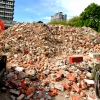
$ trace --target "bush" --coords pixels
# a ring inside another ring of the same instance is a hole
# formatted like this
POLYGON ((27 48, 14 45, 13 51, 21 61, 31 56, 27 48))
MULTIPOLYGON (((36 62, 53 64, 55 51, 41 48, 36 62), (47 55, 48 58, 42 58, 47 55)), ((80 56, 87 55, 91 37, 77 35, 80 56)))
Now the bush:
POLYGON ((49 24, 58 24, 63 25, 67 25, 67 22, 65 21, 57 21, 55 20, 48 23, 49 24))

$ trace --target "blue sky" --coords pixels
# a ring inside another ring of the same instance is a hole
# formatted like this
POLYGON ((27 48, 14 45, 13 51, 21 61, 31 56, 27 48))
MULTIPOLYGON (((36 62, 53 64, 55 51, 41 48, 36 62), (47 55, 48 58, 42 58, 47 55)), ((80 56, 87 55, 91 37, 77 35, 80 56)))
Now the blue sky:
POLYGON ((14 21, 21 22, 27 22, 40 21, 40 20, 46 23, 49 22, 50 22, 50 17, 56 13, 59 12, 63 12, 63 14, 67 14, 68 19, 73 17, 74 16, 78 16, 89 4, 94 2, 95 3, 100 5, 100 0, 15 0, 14 16, 14 21))

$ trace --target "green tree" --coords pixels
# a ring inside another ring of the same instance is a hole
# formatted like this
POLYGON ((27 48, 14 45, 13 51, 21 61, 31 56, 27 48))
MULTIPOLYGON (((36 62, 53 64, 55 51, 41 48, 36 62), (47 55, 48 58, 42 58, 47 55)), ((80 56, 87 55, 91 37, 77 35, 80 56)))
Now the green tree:
POLYGON ((65 21, 58 21, 54 20, 48 23, 49 24, 58 24, 63 25, 67 25, 67 22, 65 21))
POLYGON ((100 27, 99 29, 100 25, 100 5, 93 3, 91 3, 88 7, 84 9, 84 11, 80 14, 78 24, 77 22, 77 26, 83 26, 90 27, 97 31, 100 31, 100 27))
POLYGON ((73 26, 77 26, 78 20, 79 22, 79 17, 78 16, 74 16, 74 17, 68 20, 67 23, 68 25, 73 26))

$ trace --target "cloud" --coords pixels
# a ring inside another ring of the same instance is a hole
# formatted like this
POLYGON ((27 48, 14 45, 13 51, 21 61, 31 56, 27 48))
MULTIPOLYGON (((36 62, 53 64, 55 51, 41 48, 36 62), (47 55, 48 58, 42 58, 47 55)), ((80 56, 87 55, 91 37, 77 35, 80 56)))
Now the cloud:
POLYGON ((100 1, 98 0, 86 0, 88 1, 84 0, 40 0, 42 1, 41 4, 43 6, 46 8, 45 12, 48 11, 46 12, 51 12, 53 14, 54 12, 54 14, 61 11, 62 12, 66 14, 67 14, 68 18, 70 18, 74 16, 79 16, 80 14, 81 12, 82 14, 82 10, 83 12, 85 8, 90 4, 94 2, 94 3, 99 4, 100 4, 100 1))
POLYGON ((55 0, 56 4, 64 9, 64 11, 68 11, 68 13, 66 12, 68 16, 73 16, 80 15, 81 12, 84 11, 85 8, 90 4, 94 2, 94 3, 99 4, 100 4, 100 1, 98 0, 86 0, 88 1, 84 0, 66 0, 68 1, 64 0, 55 0))
POLYGON ((25 8, 24 10, 27 12, 34 13, 36 11, 32 9, 34 8, 25 8))
POLYGON ((25 8, 25 11, 31 11, 33 9, 29 8, 25 8))

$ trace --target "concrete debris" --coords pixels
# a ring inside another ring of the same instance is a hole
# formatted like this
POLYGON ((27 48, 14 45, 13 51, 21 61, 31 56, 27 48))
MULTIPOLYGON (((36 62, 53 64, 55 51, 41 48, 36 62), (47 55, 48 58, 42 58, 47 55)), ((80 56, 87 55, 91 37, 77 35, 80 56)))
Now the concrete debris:
POLYGON ((12 27, 11 27, 0 34, 0 50, 1 54, 3 54, 7 55, 7 74, 3 80, 3 87, 2 89, 6 94, 7 90, 10 96, 11 100, 62 100, 66 99, 67 100, 95 100, 96 96, 94 92, 94 87, 92 92, 90 88, 94 86, 94 82, 92 79, 92 72, 93 66, 94 66, 98 63, 100 63, 100 35, 95 31, 90 28, 85 27, 79 28, 72 27, 68 26, 58 25, 47 25, 43 23, 38 22, 40 23, 32 22, 34 23, 18 23, 12 27))

